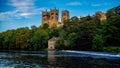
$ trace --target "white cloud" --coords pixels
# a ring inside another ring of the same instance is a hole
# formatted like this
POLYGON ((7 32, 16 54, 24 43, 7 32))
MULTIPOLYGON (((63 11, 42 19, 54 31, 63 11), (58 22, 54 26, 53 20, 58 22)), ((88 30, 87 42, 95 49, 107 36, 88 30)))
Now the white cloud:
POLYGON ((83 5, 79 2, 69 2, 71 3, 67 3, 67 5, 72 6, 78 6, 83 5))
POLYGON ((35 13, 20 13, 22 14, 18 14, 23 17, 27 17, 34 14, 35 13))
POLYGON ((11 0, 9 5, 14 7, 18 10, 22 12, 28 12, 29 10, 34 8, 34 0, 11 0))
POLYGON ((15 13, 19 12, 16 10, 12 11, 2 12, 0 14, 0 20, 7 21, 5 20, 10 20, 15 17, 17 18, 19 16, 15 13))
POLYGON ((0 20, 5 21, 7 20, 5 19, 9 20, 14 19, 29 18, 32 17, 34 15, 39 14, 37 15, 41 14, 41 11, 47 9, 45 7, 37 8, 35 8, 34 1, 36 0, 9 0, 11 1, 7 4, 10 6, 15 7, 15 9, 10 11, 2 12, 0 14, 0 20))

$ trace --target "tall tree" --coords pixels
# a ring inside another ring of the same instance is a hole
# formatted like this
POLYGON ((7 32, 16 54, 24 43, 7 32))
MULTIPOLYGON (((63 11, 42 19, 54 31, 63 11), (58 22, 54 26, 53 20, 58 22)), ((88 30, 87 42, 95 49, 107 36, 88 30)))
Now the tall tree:
POLYGON ((38 30, 33 34, 35 35, 31 38, 31 42, 34 48, 34 50, 42 49, 46 47, 47 47, 47 43, 49 36, 47 32, 45 32, 45 30, 40 29, 42 30, 38 30))

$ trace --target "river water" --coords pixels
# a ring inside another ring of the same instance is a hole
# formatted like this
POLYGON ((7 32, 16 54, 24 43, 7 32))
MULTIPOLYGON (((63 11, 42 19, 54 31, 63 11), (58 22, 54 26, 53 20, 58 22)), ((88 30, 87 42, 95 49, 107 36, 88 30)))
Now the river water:
POLYGON ((120 53, 106 52, 99 52, 83 51, 76 51, 64 50, 60 50, 58 51, 1 51, 0 54, 0 68, 120 68, 120 53))

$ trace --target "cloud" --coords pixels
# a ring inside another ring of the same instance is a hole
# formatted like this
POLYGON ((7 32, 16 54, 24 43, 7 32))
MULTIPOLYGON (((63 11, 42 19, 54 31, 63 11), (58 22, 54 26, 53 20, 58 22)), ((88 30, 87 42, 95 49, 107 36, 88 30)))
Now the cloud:
POLYGON ((19 16, 26 17, 26 18, 31 15, 34 15, 34 13, 23 13, 19 14, 19 16))
POLYGON ((103 4, 93 4, 90 6, 101 6, 103 4))
POLYGON ((9 5, 14 7, 18 10, 22 12, 28 12, 29 10, 34 8, 34 0, 11 0, 9 5))
POLYGON ((16 13, 19 11, 15 10, 13 11, 1 12, 0 15, 0 20, 7 21, 5 20, 10 20, 15 17, 17 18, 18 15, 16 13))
POLYGON ((104 3, 100 4, 100 3, 95 4, 96 3, 90 5, 95 7, 99 6, 103 6, 110 5, 110 3, 104 3))
POLYGON ((71 3, 67 3, 67 5, 72 6, 78 6, 83 5, 79 2, 69 2, 71 3))
POLYGON ((5 19, 9 20, 14 19, 29 18, 32 17, 32 16, 37 14, 37 15, 41 14, 41 11, 46 9, 46 7, 36 8, 34 4, 34 1, 36 0, 10 0, 8 4, 10 6, 14 7, 14 10, 3 12, 0 13, 0 20, 5 21, 7 20, 5 19))

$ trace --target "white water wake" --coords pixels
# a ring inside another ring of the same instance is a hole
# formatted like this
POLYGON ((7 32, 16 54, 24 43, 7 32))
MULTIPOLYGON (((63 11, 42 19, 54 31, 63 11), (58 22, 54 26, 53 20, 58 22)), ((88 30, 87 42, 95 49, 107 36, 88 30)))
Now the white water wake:
POLYGON ((108 57, 115 57, 120 58, 120 53, 116 54, 112 54, 101 52, 95 52, 83 51, 77 51, 67 50, 63 50, 63 52, 76 53, 81 54, 85 54, 95 56, 108 57))

